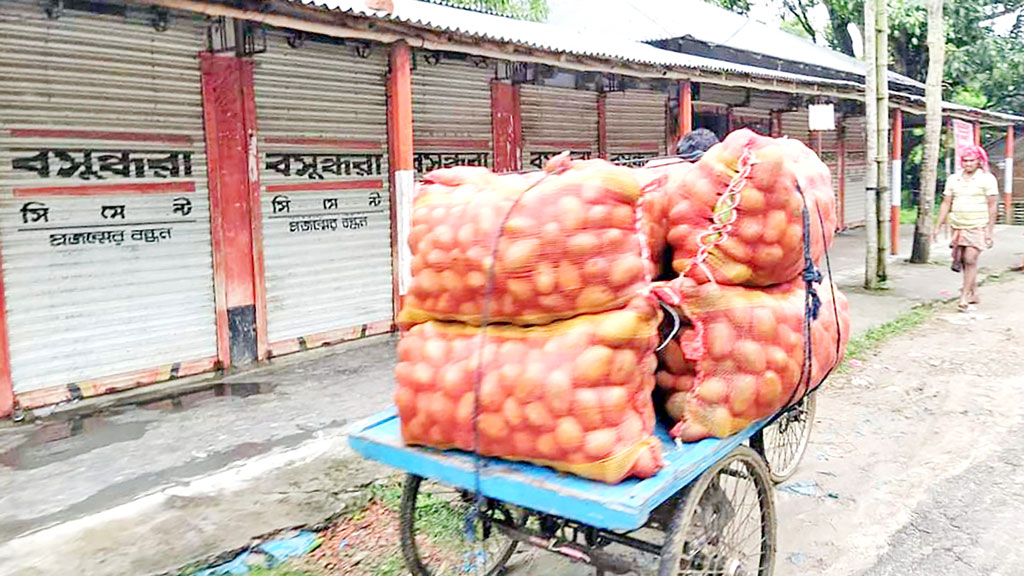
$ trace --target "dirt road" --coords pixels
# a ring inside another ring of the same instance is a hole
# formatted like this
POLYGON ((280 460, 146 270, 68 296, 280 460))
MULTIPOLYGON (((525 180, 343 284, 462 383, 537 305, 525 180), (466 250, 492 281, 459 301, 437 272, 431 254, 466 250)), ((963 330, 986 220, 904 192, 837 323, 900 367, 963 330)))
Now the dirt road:
MULTIPOLYGON (((796 476, 778 490, 779 543, 776 575, 877 576, 1009 576, 1024 573, 1024 487, 1020 480, 1024 449, 1024 278, 984 286, 978 313, 965 316, 945 307, 937 310, 934 318, 910 334, 896 338, 854 373, 834 376, 819 394, 816 422, 807 454, 796 476)), ((516 575, 592 575, 592 570, 531 552, 520 555, 516 575)))
POLYGON ((1024 497, 1019 479, 1024 435, 1024 279, 1017 277, 1013 281, 992 284, 982 289, 983 304, 975 315, 964 315, 942 308, 934 319, 911 335, 893 340, 858 373, 836 378, 820 397, 817 423, 808 454, 793 482, 812 481, 819 487, 817 498, 778 491, 781 536, 777 574, 966 575, 1024 573, 1024 552, 1019 544, 1024 537, 1024 497))

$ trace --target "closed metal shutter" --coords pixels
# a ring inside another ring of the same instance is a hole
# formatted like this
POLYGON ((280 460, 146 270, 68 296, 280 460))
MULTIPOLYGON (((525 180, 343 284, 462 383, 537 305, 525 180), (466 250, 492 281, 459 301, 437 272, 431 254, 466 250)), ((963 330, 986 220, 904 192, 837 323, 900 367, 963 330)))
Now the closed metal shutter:
POLYGON ((731 129, 735 130, 746 128, 763 135, 770 135, 771 131, 771 115, 770 111, 751 108, 745 108, 737 107, 730 110, 732 124, 731 129))
POLYGON ((838 130, 832 130, 821 132, 822 144, 822 149, 820 155, 822 160, 830 170, 832 181, 833 192, 836 197, 838 207, 839 181, 839 134, 838 130))
POLYGON ((744 88, 728 86, 722 86, 705 83, 701 83, 699 87, 697 100, 701 102, 735 106, 745 105, 748 101, 748 90, 744 88))
POLYGON ((768 113, 779 110, 785 110, 790 107, 790 103, 792 98, 789 94, 781 93, 766 92, 755 90, 750 91, 749 107, 767 112, 768 113))
POLYGON ((799 140, 810 146, 811 145, 808 121, 808 114, 806 110, 801 111, 783 112, 781 115, 782 135, 799 140))
POLYGON ((48 20, 43 10, 50 2, 5 2, 0 5, 0 206, 4 284, 13 386, 23 406, 40 405, 214 368, 216 337, 209 208, 198 52, 204 48, 205 26, 188 14, 171 13, 167 31, 154 31, 151 11, 112 6, 102 15, 67 9, 59 19, 48 20))
POLYGON ((273 30, 267 34, 267 52, 257 55, 254 76, 258 128, 268 337, 272 355, 390 330, 393 310, 391 232, 388 185, 385 78, 388 53, 383 45, 355 46, 307 40, 297 48, 289 47, 286 34, 273 30))
POLYGON ((458 60, 444 59, 439 55, 428 53, 417 53, 412 78, 413 102, 414 166, 417 173, 422 174, 437 168, 465 165, 493 166, 492 149, 490 81, 495 77, 495 64, 484 59, 458 60))
POLYGON ((665 155, 666 133, 666 116, 667 94, 648 90, 628 90, 607 93, 605 105, 608 157, 612 162, 660 156, 665 155))
POLYGON ((526 169, 540 169, 549 158, 565 150, 570 150, 574 157, 585 158, 596 157, 598 152, 597 92, 545 86, 522 85, 520 95, 523 138, 523 155, 522 166, 526 169))
POLYGON ((867 141, 866 126, 866 121, 864 117, 851 117, 844 120, 844 132, 843 137, 846 156, 845 165, 844 218, 847 226, 856 226, 863 225, 866 221, 866 182, 867 164, 866 145, 867 141))

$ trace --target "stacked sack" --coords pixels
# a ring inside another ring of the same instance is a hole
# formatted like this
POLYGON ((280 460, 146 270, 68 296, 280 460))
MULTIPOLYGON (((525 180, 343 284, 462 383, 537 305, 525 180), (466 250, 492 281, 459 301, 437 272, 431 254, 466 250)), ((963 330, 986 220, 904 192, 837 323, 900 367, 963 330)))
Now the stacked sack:
POLYGON ((612 484, 628 477, 650 477, 662 467, 660 444, 653 436, 655 420, 652 396, 661 310, 643 293, 650 284, 651 268, 636 211, 641 192, 633 171, 601 161, 571 161, 560 157, 543 172, 523 175, 497 175, 486 169, 466 167, 440 170, 427 174, 415 198, 409 242, 412 252, 412 282, 398 319, 404 330, 399 345, 396 399, 405 442, 439 448, 458 448, 507 459, 528 461, 612 484))
POLYGON ((847 299, 832 285, 817 286, 818 303, 809 300, 802 274, 805 267, 805 237, 811 257, 816 264, 831 244, 835 228, 835 205, 829 170, 811 150, 796 140, 765 138, 745 129, 732 133, 693 164, 678 162, 644 167, 641 181, 660 185, 660 195, 666 199, 665 225, 674 271, 681 276, 671 283, 675 304, 684 322, 683 330, 662 352, 657 380, 665 410, 676 423, 671 434, 687 441, 736 433, 754 421, 771 416, 816 387, 841 360, 850 331, 847 299), (724 197, 731 188, 738 195, 732 204, 724 197), (805 348, 805 331, 809 332, 811 350, 805 348), (809 306, 814 320, 805 326, 809 306), (804 205, 809 216, 805 236, 804 205))
POLYGON ((802 279, 766 288, 680 282, 681 311, 692 325, 678 335, 669 354, 663 354, 663 367, 656 380, 667 396, 665 408, 677 423, 670 433, 686 441, 694 441, 711 436, 724 437, 740 431, 755 421, 775 414, 818 386, 842 358, 850 330, 848 302, 842 293, 830 286, 819 286, 820 304, 817 317, 810 321, 810 358, 805 345, 806 290, 802 279))
POLYGON ((675 162, 649 165, 643 169, 643 181, 657 180, 664 185, 660 192, 668 206, 664 216, 668 244, 673 252, 672 266, 677 273, 701 283, 711 281, 731 285, 768 286, 786 282, 800 274, 804 266, 803 241, 803 206, 806 199, 810 214, 811 255, 817 262, 832 241, 836 224, 836 211, 829 170, 816 154, 799 141, 764 137, 745 129, 731 133, 723 142, 709 149, 697 163, 675 162), (708 233, 716 215, 724 219, 732 219, 731 228, 725 240, 710 249, 702 266, 694 265, 702 241, 709 244, 714 237, 708 233), (719 201, 741 169, 746 154, 751 168, 733 215, 719 201), (796 189, 798 180, 803 195, 796 189))

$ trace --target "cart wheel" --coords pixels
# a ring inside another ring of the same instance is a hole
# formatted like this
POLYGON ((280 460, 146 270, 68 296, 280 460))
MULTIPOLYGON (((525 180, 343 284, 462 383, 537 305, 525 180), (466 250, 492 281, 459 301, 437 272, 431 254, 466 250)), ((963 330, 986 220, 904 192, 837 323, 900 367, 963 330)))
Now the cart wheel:
POLYGON ((515 524, 515 517, 509 509, 499 503, 487 501, 481 510, 482 520, 476 522, 474 539, 468 538, 465 521, 473 505, 474 496, 465 492, 433 483, 425 484, 420 476, 408 475, 405 481, 400 510, 401 518, 401 547, 406 566, 413 576, 437 576, 473 574, 483 576, 496 576, 501 575, 517 544, 491 523, 492 519, 515 524))
POLYGON ((702 474, 686 491, 675 512, 664 543, 658 576, 770 576, 773 572, 775 555, 776 523, 774 504, 767 468, 761 456, 746 446, 739 447, 702 474))
POLYGON ((811 393, 807 395, 798 403, 784 413, 774 422, 762 430, 752 441, 752 445, 764 458, 768 466, 772 483, 779 484, 790 478, 795 472, 806 450, 809 440, 816 408, 815 394, 811 393))

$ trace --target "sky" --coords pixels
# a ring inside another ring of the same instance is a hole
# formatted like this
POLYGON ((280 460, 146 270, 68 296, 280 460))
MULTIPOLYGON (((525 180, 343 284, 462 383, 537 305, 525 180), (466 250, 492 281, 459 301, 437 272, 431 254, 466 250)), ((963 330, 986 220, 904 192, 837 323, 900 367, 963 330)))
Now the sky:
MULTIPOLYGON (((751 18, 776 27, 781 26, 784 11, 782 0, 752 0, 750 14, 751 18)), ((824 30, 828 24, 828 11, 823 5, 819 4, 811 9, 809 16, 816 30, 824 30)), ((858 59, 862 56, 861 51, 862 43, 860 30, 853 26, 850 31, 853 39, 855 55, 858 59)), ((828 46, 824 34, 819 34, 817 40, 818 45, 828 46)))
MULTIPOLYGON (((781 24, 783 9, 782 0, 752 0, 750 14, 753 19, 776 26, 781 24)), ((991 21, 992 28, 998 34, 1004 35, 1008 33, 1015 22, 1018 14, 1024 10, 1009 14, 991 21)), ((810 15, 816 29, 824 30, 828 23, 828 13, 826 8, 819 4, 812 9, 810 15)), ((853 26, 850 33, 853 37, 856 56, 861 57, 860 50, 862 44, 860 30, 853 26)), ((824 37, 819 37, 818 44, 825 44, 824 37)))

